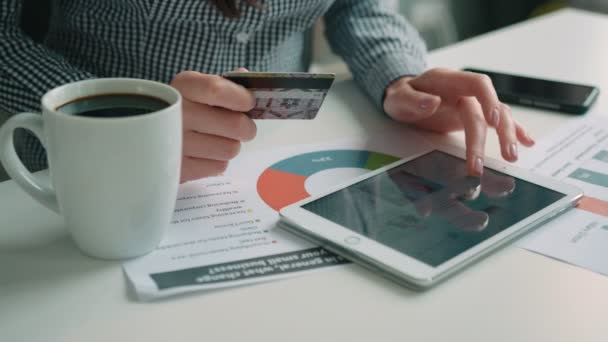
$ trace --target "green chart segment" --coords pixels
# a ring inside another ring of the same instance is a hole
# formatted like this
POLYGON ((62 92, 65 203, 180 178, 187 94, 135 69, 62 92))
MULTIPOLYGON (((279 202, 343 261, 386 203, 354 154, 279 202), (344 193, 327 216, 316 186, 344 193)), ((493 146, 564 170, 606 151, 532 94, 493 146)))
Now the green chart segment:
POLYGON ((257 189, 260 196, 267 204, 275 210, 279 210, 283 207, 308 197, 309 195, 305 188, 306 179, 314 174, 324 170, 343 168, 356 168, 374 170, 398 160, 398 157, 372 151, 358 150, 328 150, 301 154, 285 159, 272 165, 261 174, 257 183, 257 189))
POLYGON ((604 150, 602 150, 593 156, 593 159, 603 162, 608 163, 608 151, 604 150))
POLYGON ((569 175, 569 178, 577 179, 578 180, 603 187, 608 188, 608 174, 601 173, 590 170, 579 168, 569 175))

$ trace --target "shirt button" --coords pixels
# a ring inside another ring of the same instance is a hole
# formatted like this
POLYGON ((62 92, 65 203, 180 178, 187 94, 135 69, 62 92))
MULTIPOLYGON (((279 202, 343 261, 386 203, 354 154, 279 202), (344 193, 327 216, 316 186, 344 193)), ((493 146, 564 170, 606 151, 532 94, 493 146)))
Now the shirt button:
POLYGON ((245 32, 241 32, 237 34, 236 33, 236 38, 237 42, 242 43, 247 43, 250 37, 251 36, 247 33, 245 32))

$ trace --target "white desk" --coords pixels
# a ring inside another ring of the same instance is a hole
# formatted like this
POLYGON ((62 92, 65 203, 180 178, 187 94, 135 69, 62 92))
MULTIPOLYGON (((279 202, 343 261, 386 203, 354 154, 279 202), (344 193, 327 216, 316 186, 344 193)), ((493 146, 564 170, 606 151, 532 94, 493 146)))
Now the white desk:
MULTIPOLYGON (((64 233, 59 218, 32 201, 11 182, 0 183, 0 341, 29 341, 389 341, 605 341, 608 337, 608 278, 514 247, 507 247, 432 290, 424 293, 416 293, 393 284, 353 265, 281 281, 220 291, 204 292, 148 303, 134 302, 119 263, 94 260, 81 255, 64 233)), ((594 109, 597 115, 608 115, 608 17, 570 10, 512 27, 431 53, 431 64, 459 68, 467 65, 596 84, 602 88, 602 95, 594 109)), ((337 84, 318 120, 295 125, 291 123, 264 123, 255 142, 247 146, 246 150, 264 148, 271 144, 309 142, 362 133, 369 129, 387 129, 389 121, 374 111, 351 83, 337 84)), ((514 115, 528 126, 537 138, 569 119, 561 114, 515 108, 514 115)), ((488 154, 499 157, 496 139, 489 138, 488 154)), ((432 136, 462 144, 462 136, 458 134, 448 137, 432 136)))

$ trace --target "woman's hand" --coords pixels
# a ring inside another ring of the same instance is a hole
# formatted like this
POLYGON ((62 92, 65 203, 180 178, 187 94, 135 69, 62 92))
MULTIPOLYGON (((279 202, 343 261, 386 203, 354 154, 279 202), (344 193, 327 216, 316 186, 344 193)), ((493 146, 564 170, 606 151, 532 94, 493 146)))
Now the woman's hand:
MULTIPOLYGON (((257 129, 255 123, 243 113, 255 107, 255 99, 252 93, 243 87, 219 76, 204 74, 193 71, 185 71, 176 75, 170 84, 181 93, 183 100, 183 150, 181 174, 181 182, 217 175, 225 170, 229 161, 239 153, 242 142, 251 140, 255 137, 257 129)), ((236 71, 248 71, 245 69, 240 69, 236 71)))
POLYGON ((428 71, 416 77, 404 77, 395 81, 387 88, 384 103, 384 111, 395 120, 409 123, 425 129, 440 132, 447 132, 464 129, 467 154, 467 170, 470 175, 479 176, 483 173, 484 152, 487 126, 495 127, 500 143, 502 156, 505 160, 513 162, 518 159, 518 142, 529 147, 535 143, 522 126, 513 120, 509 107, 499 101, 490 78, 481 74, 437 68, 428 71))

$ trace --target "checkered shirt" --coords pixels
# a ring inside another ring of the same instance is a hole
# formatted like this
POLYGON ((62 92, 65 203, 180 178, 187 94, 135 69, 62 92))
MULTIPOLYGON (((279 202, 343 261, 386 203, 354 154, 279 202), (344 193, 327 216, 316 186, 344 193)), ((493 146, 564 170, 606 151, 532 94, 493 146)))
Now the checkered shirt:
MULTIPOLYGON (((1 0, 0 5, 0 110, 12 113, 39 110, 40 97, 50 89, 69 82, 98 77, 130 77, 169 82, 176 73, 187 70, 216 74, 242 67, 255 71, 307 71, 311 57, 311 28, 317 19, 324 16, 327 37, 331 47, 349 65, 355 80, 380 108, 384 91, 390 82, 403 75, 415 75, 424 70, 426 49, 416 30, 382 0, 260 0, 261 9, 238 2, 243 14, 238 18, 226 18, 208 0, 53 0, 49 30, 42 44, 35 43, 20 30, 21 0, 1 0)), ((17 149, 25 164, 33 171, 47 166, 45 151, 32 135, 22 133, 17 138, 17 149)))

